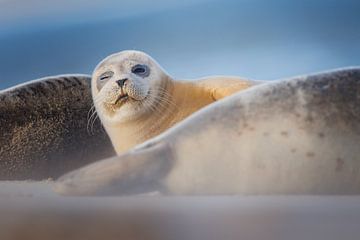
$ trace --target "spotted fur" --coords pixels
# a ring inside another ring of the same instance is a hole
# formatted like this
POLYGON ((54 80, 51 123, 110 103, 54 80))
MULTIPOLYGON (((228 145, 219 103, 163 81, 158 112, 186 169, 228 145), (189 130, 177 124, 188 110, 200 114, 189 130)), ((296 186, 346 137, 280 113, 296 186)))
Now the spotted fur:
POLYGON ((87 130, 87 114, 92 105, 92 101, 90 89, 90 77, 83 75, 66 75, 43 78, 0 91, 0 180, 14 180, 55 178, 66 172, 107 156, 114 155, 109 139, 98 121, 94 128, 94 134, 90 136, 87 130))

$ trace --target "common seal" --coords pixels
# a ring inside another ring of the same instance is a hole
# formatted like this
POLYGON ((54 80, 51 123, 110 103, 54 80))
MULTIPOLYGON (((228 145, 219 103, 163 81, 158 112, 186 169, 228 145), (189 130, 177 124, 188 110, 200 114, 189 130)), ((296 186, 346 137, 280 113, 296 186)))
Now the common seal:
POLYGON ((61 177, 54 186, 59 193, 71 195, 131 194, 155 191, 171 194, 346 194, 360 194, 360 68, 350 68, 262 84, 248 89, 210 105, 197 112, 176 126, 120 156, 97 162, 61 177))
POLYGON ((234 77, 221 76, 204 78, 199 80, 176 80, 166 73, 157 62, 144 52, 127 50, 109 56, 99 63, 92 74, 92 91, 95 107, 117 153, 119 154, 161 133, 194 112, 215 101, 256 84, 261 81, 252 81, 234 77))
POLYGON ((99 123, 94 125, 92 134, 87 133, 88 113, 92 105, 92 100, 90 86, 90 77, 86 75, 62 75, 43 78, 0 91, 0 180, 20 180, 29 179, 38 180, 58 177, 69 171, 100 159, 115 155, 111 142, 99 123))

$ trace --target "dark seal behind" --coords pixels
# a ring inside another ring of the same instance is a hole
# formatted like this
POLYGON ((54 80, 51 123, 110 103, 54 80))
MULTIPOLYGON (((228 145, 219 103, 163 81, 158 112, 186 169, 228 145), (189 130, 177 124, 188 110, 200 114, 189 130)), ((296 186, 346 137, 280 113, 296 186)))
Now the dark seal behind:
POLYGON ((4 90, 0 92, 0 180, 21 180, 28 179, 39 180, 49 178, 56 178, 64 173, 100 159, 115 155, 110 140, 98 121, 94 124, 94 131, 90 134, 87 129, 89 111, 93 103, 90 88, 90 77, 85 75, 66 75, 45 78, 33 81, 4 90))

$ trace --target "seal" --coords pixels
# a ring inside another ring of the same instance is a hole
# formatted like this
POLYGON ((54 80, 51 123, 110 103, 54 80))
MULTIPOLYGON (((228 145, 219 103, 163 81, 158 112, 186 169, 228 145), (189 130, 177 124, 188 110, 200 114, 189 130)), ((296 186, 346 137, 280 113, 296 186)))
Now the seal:
POLYGON ((88 120, 87 115, 93 104, 91 94, 90 85, 91 77, 86 75, 59 75, 35 80, 0 91, 0 180, 40 180, 50 178, 56 178, 71 170, 75 169, 100 159, 112 156, 115 154, 109 139, 99 122, 93 125, 93 134, 89 134, 87 130, 88 120))
POLYGON ((248 89, 203 108, 176 126, 120 156, 97 162, 61 177, 56 183, 54 187, 57 192, 69 195, 122 195, 156 191, 167 194, 188 195, 229 194, 360 194, 360 68, 349 68, 262 84, 248 89))
POLYGON ((96 109, 117 153, 119 154, 159 134, 203 107, 236 92, 260 83, 260 81, 251 81, 236 77, 218 76, 194 80, 175 80, 166 73, 157 62, 144 52, 127 50, 111 55, 99 63, 92 74, 92 93, 96 109))

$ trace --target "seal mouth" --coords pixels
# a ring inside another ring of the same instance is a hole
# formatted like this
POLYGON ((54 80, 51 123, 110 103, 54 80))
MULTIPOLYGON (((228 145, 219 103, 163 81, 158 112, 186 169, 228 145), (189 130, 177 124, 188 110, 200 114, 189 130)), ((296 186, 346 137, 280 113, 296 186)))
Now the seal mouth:
POLYGON ((128 94, 122 94, 115 100, 114 104, 115 106, 118 102, 122 101, 126 101, 129 97, 128 94))

